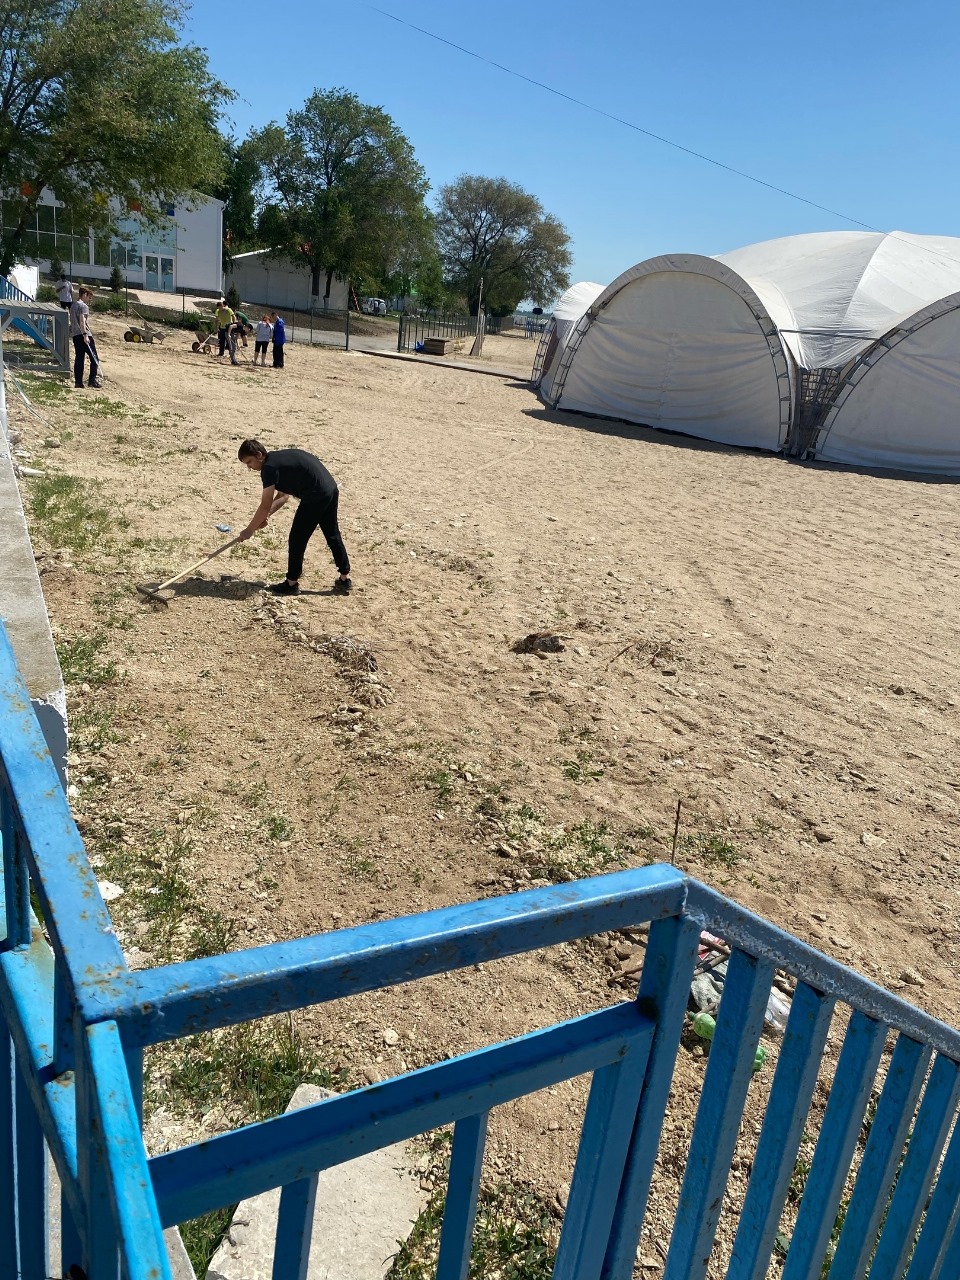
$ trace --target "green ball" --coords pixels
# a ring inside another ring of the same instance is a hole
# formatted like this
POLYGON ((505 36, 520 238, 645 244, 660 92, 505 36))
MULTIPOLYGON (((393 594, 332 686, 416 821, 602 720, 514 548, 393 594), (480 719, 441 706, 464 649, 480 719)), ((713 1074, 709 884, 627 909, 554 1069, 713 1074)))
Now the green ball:
POLYGON ((692 1024, 695 1034, 705 1041, 712 1041, 716 1027, 715 1019, 709 1014, 704 1012, 699 1012, 695 1017, 692 1024))

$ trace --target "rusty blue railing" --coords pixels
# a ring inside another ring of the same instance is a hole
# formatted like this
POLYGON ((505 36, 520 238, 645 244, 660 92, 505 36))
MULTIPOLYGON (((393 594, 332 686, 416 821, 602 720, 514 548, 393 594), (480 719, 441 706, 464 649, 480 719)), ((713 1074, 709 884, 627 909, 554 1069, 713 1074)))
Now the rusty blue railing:
POLYGON ((665 865, 640 869, 147 971, 129 972, 0 626, 0 820, 2 824, 4 941, 0 943, 0 1276, 34 1280, 65 1272, 102 1280, 148 1280, 170 1275, 162 1229, 270 1188, 282 1186, 274 1280, 304 1276, 317 1171, 440 1125, 455 1126, 438 1270, 441 1280, 462 1280, 467 1271, 488 1113, 496 1105, 580 1074, 593 1077, 553 1273, 562 1280, 629 1279, 633 1272, 702 929, 724 934, 732 949, 662 1274, 668 1280, 724 1274, 732 1280, 761 1280, 776 1253, 785 1280, 829 1274, 835 1280, 956 1280, 960 1272, 960 1128, 953 1129, 960 1097, 960 1034, 665 865), (152 1158, 141 1141, 141 1052, 150 1045, 644 922, 650 925, 636 999, 152 1158), (798 979, 731 1248, 714 1244, 771 985, 778 967, 798 979), (784 1215, 831 1025, 842 1032, 842 1045, 799 1207, 784 1215), (46 1149, 52 1154, 62 1187, 61 1257, 52 1270, 48 1256, 46 1149))

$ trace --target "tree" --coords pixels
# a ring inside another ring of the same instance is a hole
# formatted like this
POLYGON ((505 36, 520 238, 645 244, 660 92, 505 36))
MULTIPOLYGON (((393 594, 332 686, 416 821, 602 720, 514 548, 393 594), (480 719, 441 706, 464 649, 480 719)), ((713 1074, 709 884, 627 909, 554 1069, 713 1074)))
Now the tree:
POLYGON ((401 260, 411 224, 426 217, 423 201, 428 187, 423 169, 415 159, 412 146, 384 111, 364 104, 344 89, 316 90, 300 110, 288 113, 285 128, 273 123, 252 134, 249 142, 261 168, 259 235, 270 240, 277 253, 310 268, 312 296, 319 299, 324 276, 324 305, 329 301, 334 274, 348 280, 381 276, 388 265, 401 260))
POLYGON ((568 270, 572 261, 569 238, 563 225, 554 217, 546 213, 538 199, 507 179, 464 175, 455 182, 440 189, 436 218, 438 247, 448 286, 466 295, 472 315, 477 313, 482 278, 483 296, 491 310, 510 311, 525 297, 545 306, 570 285, 568 270))
POLYGON ((0 192, 4 198, 0 253, 0 271, 8 270, 35 216, 42 189, 51 188, 75 228, 109 230, 120 209, 133 208, 148 222, 159 222, 167 206, 180 201, 220 174, 223 160, 215 124, 220 107, 233 95, 209 74, 206 55, 196 47, 177 43, 182 21, 179 0, 5 0, 0 6, 0 192))
POLYGON ((221 137, 223 176, 219 182, 209 184, 202 190, 223 202, 224 267, 229 268, 233 254, 260 247, 262 243, 257 231, 255 190, 260 177, 260 165, 248 140, 238 144, 234 138, 221 137))

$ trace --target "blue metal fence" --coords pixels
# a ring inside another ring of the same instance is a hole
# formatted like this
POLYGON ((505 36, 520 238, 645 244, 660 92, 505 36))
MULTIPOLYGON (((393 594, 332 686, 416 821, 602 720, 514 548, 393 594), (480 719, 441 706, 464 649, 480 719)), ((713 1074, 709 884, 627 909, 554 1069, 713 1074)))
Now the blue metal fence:
POLYGON ((949 1280, 960 1275, 960 1128, 951 1133, 960 1097, 960 1035, 668 866, 644 868, 137 973, 128 969, 0 626, 0 772, 5 940, 0 943, 0 1277, 49 1277, 45 1145, 53 1155, 63 1189, 61 1275, 71 1266, 94 1279, 151 1280, 169 1276, 162 1229, 271 1188, 282 1186, 274 1280, 305 1275, 317 1171, 444 1124, 455 1128, 438 1269, 440 1280, 463 1280, 467 1273, 488 1116, 495 1106, 586 1072, 592 1081, 553 1273, 564 1280, 626 1280, 632 1276, 702 930, 723 933, 732 951, 662 1275, 669 1280, 724 1274, 732 1280, 762 1280, 779 1241, 784 1280, 830 1275, 835 1280, 949 1280), (149 1159, 141 1141, 141 1053, 145 1046, 642 923, 650 925, 636 999, 149 1159), (798 978, 732 1248, 719 1252, 714 1242, 773 976, 780 967, 798 978), (780 1222, 838 1001, 846 1028, 806 1186, 787 1243, 780 1222), (885 1074, 877 1069, 890 1041, 894 1047, 885 1074), (861 1142, 869 1104, 869 1137, 861 1142))

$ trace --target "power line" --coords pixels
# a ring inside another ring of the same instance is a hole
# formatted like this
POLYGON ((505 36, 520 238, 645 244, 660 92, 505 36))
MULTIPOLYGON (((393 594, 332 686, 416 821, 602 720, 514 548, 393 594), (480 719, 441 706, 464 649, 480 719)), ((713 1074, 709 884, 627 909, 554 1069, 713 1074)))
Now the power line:
POLYGON ((869 231, 883 234, 878 228, 739 169, 657 133, 595 105, 578 98, 463 46, 368 2, 367 7, 393 21, 529 84, 681 152, 748 181, 869 231))

